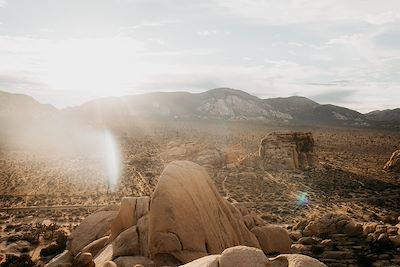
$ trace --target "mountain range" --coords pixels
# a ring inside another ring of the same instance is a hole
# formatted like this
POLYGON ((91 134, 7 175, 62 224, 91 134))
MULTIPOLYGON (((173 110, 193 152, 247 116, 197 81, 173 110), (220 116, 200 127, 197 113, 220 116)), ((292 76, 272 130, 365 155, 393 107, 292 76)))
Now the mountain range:
POLYGON ((126 123, 131 119, 173 119, 228 120, 232 121, 247 120, 282 123, 353 126, 375 126, 400 127, 400 109, 377 111, 364 114, 347 108, 328 104, 323 105, 304 97, 296 96, 277 98, 262 99, 240 90, 225 88, 217 88, 200 93, 178 92, 160 92, 126 96, 101 98, 90 101, 78 106, 62 109, 57 109, 50 105, 41 104, 29 96, 20 94, 13 94, 0 91, 0 118, 3 122, 6 118, 33 119, 41 119, 60 115, 72 117, 78 117, 86 122, 105 123, 117 120, 126 123))

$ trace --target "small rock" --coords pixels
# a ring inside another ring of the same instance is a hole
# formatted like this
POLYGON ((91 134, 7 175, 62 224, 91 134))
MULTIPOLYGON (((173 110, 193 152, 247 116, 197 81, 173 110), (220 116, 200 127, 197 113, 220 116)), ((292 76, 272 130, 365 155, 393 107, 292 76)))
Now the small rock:
POLYGON ((383 233, 386 233, 387 231, 387 226, 385 225, 377 225, 375 230, 375 234, 379 235, 378 236, 383 233))
POLYGON ((297 231, 292 231, 289 233, 289 237, 294 241, 298 241, 301 237, 302 239, 302 234, 300 230, 295 230, 297 231))
POLYGON ((118 267, 117 264, 112 261, 108 261, 106 262, 101 266, 104 267, 118 267))
POLYGON ((389 236, 389 240, 392 242, 393 246, 397 248, 400 247, 400 235, 395 235, 397 236, 389 236))
POLYGON ((304 229, 308 224, 309 222, 306 220, 302 220, 300 221, 293 226, 292 230, 302 230, 300 231, 304 230, 304 229))
POLYGON ((397 235, 399 230, 400 229, 396 226, 389 226, 387 229, 387 233, 390 235, 397 235))
POLYGON ((315 238, 311 237, 303 237, 299 239, 297 243, 305 245, 314 245, 318 243, 318 242, 315 238))
POLYGON ((366 235, 370 234, 371 233, 375 232, 375 231, 377 224, 378 223, 366 223, 365 225, 364 223, 363 230, 363 234, 366 235))
POLYGON ((333 245, 333 241, 330 239, 326 239, 321 241, 321 245, 325 246, 326 247, 331 247, 333 245))

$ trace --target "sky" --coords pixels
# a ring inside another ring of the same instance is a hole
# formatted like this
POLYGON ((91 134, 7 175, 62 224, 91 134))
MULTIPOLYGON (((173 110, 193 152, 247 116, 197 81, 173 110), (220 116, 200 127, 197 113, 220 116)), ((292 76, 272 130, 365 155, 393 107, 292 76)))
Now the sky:
POLYGON ((138 94, 157 91, 181 91, 200 92, 219 87, 229 87, 243 90, 261 98, 284 97, 295 95, 308 97, 320 103, 329 103, 347 107, 363 112, 400 107, 400 1, 396 0, 206 0, 199 1, 182 0, 0 0, 0 90, 31 95, 41 103, 50 103, 60 108, 77 105, 98 97, 138 94))

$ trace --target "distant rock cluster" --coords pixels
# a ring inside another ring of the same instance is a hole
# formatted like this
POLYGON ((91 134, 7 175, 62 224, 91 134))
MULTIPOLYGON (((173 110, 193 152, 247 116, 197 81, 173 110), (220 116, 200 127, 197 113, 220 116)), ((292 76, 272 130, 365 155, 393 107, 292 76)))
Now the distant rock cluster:
POLYGON ((254 213, 248 211, 244 206, 230 203, 220 196, 214 184, 203 167, 188 161, 174 161, 165 168, 152 197, 125 197, 119 207, 110 206, 91 215, 82 222, 69 237, 66 250, 48 263, 45 267, 70 266, 82 267, 97 266, 116 266, 131 267, 137 264, 144 266, 177 266, 183 264, 188 266, 326 266, 318 261, 306 256, 298 255, 281 255, 270 260, 264 255, 274 253, 289 253, 291 244, 288 232, 279 226, 268 225, 254 213))
POLYGON ((316 166, 316 157, 314 151, 314 141, 312 133, 296 132, 271 132, 266 137, 261 140, 259 151, 259 155, 262 162, 261 164, 263 168, 290 169, 297 169, 304 170, 316 166))
POLYGON ((343 214, 329 213, 321 217, 309 220, 305 219, 300 221, 292 227, 290 234, 290 238, 296 243, 292 245, 292 252, 308 255, 335 266, 398 266, 400 263, 400 258, 398 254, 400 247, 400 224, 395 225, 384 223, 374 223, 370 222, 362 223, 358 223, 352 220, 349 216, 343 214))
POLYGON ((400 173, 400 150, 396 150, 391 156, 390 158, 384 166, 383 169, 387 171, 390 171, 400 173))

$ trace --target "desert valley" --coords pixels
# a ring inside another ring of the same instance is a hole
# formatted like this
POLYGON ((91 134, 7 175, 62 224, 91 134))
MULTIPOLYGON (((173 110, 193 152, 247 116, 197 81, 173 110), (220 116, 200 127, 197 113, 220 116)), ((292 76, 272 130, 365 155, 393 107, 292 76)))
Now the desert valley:
POLYGON ((0 92, 0 243, 0 266, 180 266, 295 266, 400 266, 400 152, 400 117, 399 109, 372 112, 365 114, 334 105, 322 105, 303 97, 261 99, 239 90, 220 88, 198 94, 186 93, 155 93, 133 96, 101 98, 75 107, 60 109, 41 104, 28 96, 0 92), (237 265, 238 259, 246 265, 237 265))

